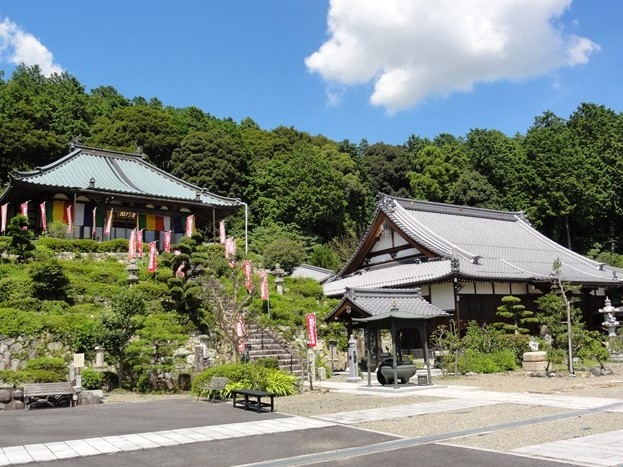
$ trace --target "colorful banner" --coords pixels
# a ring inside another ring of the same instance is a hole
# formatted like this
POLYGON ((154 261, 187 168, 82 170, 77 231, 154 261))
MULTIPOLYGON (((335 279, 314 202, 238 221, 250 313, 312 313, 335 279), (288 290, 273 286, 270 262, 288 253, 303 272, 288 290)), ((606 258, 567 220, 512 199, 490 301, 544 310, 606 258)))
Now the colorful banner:
POLYGON ((20 204, 20 211, 21 215, 28 217, 28 201, 25 202, 20 204))
POLYGON ((47 229, 47 224, 46 207, 46 203, 45 201, 41 203, 40 202, 41 222, 42 228, 45 232, 47 229))
POLYGON ((310 313, 306 315, 307 333, 308 346, 311 348, 315 347, 317 344, 317 336, 316 317, 315 313, 310 313))
POLYGON ((164 232, 164 251, 166 252, 170 252, 171 244, 172 231, 170 230, 164 232))
POLYGON ((7 223, 7 219, 8 203, 6 203, 0 207, 0 232, 4 233, 6 230, 7 223))
POLYGON ((163 231, 168 230, 167 224, 170 224, 170 218, 164 216, 160 216, 152 214, 138 214, 138 227, 144 229, 148 231, 163 231))
POLYGON ((220 244, 225 244, 226 240, 225 221, 223 220, 222 219, 219 223, 219 238, 220 244))
POLYGON ((267 274, 266 270, 262 270, 260 271, 261 283, 261 299, 264 300, 269 300, 269 294, 268 283, 267 274))
POLYGON ((149 243, 149 260, 147 270, 147 272, 155 272, 157 271, 156 246, 156 242, 154 241, 149 243))
POLYGON ((227 237, 227 238, 225 242, 225 258, 232 264, 235 260, 237 251, 236 250, 236 245, 235 238, 233 237, 227 237))
POLYGON ((245 286, 246 288, 250 293, 253 289, 253 285, 252 270, 251 261, 249 260, 245 260, 243 264, 243 268, 245 277, 245 286))

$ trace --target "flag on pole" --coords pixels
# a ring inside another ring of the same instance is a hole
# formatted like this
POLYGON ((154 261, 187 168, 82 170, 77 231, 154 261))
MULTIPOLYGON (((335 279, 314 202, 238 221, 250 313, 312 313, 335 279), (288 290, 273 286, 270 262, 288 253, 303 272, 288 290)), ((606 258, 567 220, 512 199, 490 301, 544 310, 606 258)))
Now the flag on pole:
POLYGON ((171 241, 172 231, 170 230, 164 232, 164 251, 166 252, 170 252, 171 245, 171 241))
POLYGON ((245 287, 250 293, 253 289, 252 268, 250 260, 245 260, 243 264, 243 266, 245 277, 245 287))
POLYGON ((7 223, 7 219, 8 203, 6 203, 0 207, 0 218, 1 216, 0 223, 0 232, 5 232, 7 223))
POLYGON ((225 221, 223 220, 222 219, 219 223, 219 236, 220 244, 225 244, 226 240, 225 221))
POLYGON ((136 229, 131 230, 131 235, 129 240, 128 249, 128 259, 132 259, 136 258, 136 229))
POLYGON ((110 239, 112 225, 113 211, 113 209, 110 209, 107 221, 106 222, 104 228, 104 235, 109 237, 110 239))
POLYGON ((92 227, 91 236, 92 238, 96 236, 96 213, 97 207, 95 207, 93 208, 92 217, 92 227))
POLYGON ((149 260, 147 270, 147 272, 156 272, 157 270, 156 249, 156 243, 154 240, 153 242, 149 242, 149 260))
POLYGON ((262 270, 260 271, 261 283, 261 299, 264 300, 269 300, 269 294, 268 283, 267 274, 266 270, 262 270))
POLYGON ((235 238, 231 237, 227 237, 225 244, 225 257, 229 262, 230 266, 234 267, 233 266, 235 262, 236 254, 236 245, 235 238))
POLYGON ((45 201, 41 203, 40 204, 41 220, 43 232, 47 230, 47 226, 46 207, 46 203, 45 201))
POLYGON ((186 218, 186 236, 188 237, 192 237, 192 235, 194 228, 194 215, 191 215, 186 218))
POLYGON ((73 222, 72 217, 72 206, 70 205, 69 204, 66 208, 66 212, 68 223, 67 234, 70 235, 71 235, 72 231, 72 226, 73 222))
POLYGON ((28 201, 25 202, 20 204, 20 211, 21 215, 26 216, 28 216, 28 201))
POLYGON ((137 234, 136 239, 137 237, 137 242, 136 246, 138 257, 143 258, 144 253, 143 250, 143 233, 144 229, 137 229, 137 234))

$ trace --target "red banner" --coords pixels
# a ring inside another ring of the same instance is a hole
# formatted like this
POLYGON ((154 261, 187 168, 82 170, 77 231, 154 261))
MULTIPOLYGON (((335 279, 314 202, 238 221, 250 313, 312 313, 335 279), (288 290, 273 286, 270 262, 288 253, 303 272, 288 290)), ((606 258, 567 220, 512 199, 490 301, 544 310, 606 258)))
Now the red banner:
POLYGON ((141 229, 137 231, 137 245, 136 247, 138 256, 142 259, 144 254, 143 247, 143 233, 144 229, 141 229))
POLYGON ((46 207, 46 203, 45 201, 41 203, 40 204, 41 219, 42 227, 43 231, 47 230, 47 226, 46 207))
POLYGON ((157 271, 157 267, 156 242, 154 241, 149 243, 149 260, 147 270, 147 272, 155 272, 157 271))
POLYGON ((219 223, 219 240, 221 244, 225 244, 226 239, 225 222, 226 221, 222 220, 219 223))
POLYGON ((0 224, 0 232, 5 232, 7 224, 7 219, 8 203, 6 203, 0 207, 0 217, 1 215, 0 224))
POLYGON ((310 313, 306 315, 308 345, 311 349, 317 345, 317 334, 316 321, 316 317, 315 313, 310 313))
POLYGON ((94 207, 92 213, 92 226, 91 237, 94 238, 96 237, 96 226, 97 228, 96 219, 96 213, 97 207, 94 207))
POLYGON ((131 234, 128 245, 128 259, 132 259, 136 258, 136 229, 131 230, 131 234))
POLYGON ((21 215, 26 216, 28 216, 28 201, 20 204, 20 211, 21 215))
POLYGON ((104 228, 104 235, 110 237, 112 225, 113 212, 113 208, 109 211, 109 215, 104 228))
POLYGON ((172 231, 169 230, 164 232, 164 251, 166 252, 170 252, 171 244, 171 239, 172 231))
POLYGON ((191 215, 186 218, 186 236, 188 237, 192 237, 193 232, 194 228, 194 215, 191 215))
POLYGON ((72 206, 70 205, 68 205, 66 209, 66 213, 68 221, 67 234, 70 235, 71 235, 72 231, 72 226, 73 222, 72 215, 72 206))
POLYGON ((244 314, 240 313, 238 316, 236 323, 236 335, 239 339, 239 343, 238 348, 239 352, 243 352, 245 349, 245 342, 243 338, 245 333, 244 318, 244 314))
POLYGON ((267 274, 266 270, 262 270, 260 271, 261 283, 261 299, 264 300, 269 300, 269 296, 268 283, 267 274))
POLYGON ((251 292, 253 288, 252 270, 251 261, 249 260, 245 260, 243 264, 243 266, 245 277, 245 286, 248 291, 251 292))

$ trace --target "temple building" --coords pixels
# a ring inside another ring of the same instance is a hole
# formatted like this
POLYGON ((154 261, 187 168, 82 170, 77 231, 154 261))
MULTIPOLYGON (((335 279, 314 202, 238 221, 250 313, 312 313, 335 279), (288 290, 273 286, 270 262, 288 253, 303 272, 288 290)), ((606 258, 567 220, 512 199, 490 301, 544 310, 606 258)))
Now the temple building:
MULTIPOLYGON (((363 310, 355 309, 351 295, 356 294, 358 289, 365 289, 368 295, 372 289, 411 289, 435 307, 450 314, 460 332, 471 319, 485 324, 499 321, 496 312, 504 295, 517 296, 528 310, 538 311, 534 299, 551 291, 557 280, 580 287, 575 306, 580 308, 590 329, 599 329, 603 317, 599 313, 607 296, 618 304, 621 300, 623 270, 589 259, 554 242, 532 227, 522 212, 508 212, 406 199, 381 195, 373 220, 348 263, 333 277, 323 283, 324 292, 328 297, 345 298, 325 321, 341 321, 350 326, 354 325, 351 319, 371 316, 363 310), (554 270, 554 262, 559 262, 560 268, 554 270)), ((448 324, 448 319, 430 322, 429 331, 437 324, 448 324)))
POLYGON ((14 173, 9 186, 0 197, 0 205, 7 205, 7 215, 9 219, 25 210, 36 235, 42 234, 44 218, 47 223, 58 221, 69 225, 69 238, 90 238, 100 240, 130 237, 130 232, 135 228, 144 229, 144 238, 146 242, 158 241, 161 249, 165 231, 173 231, 172 242, 176 242, 184 235, 187 218, 192 215, 193 226, 206 228, 216 239, 218 235, 218 222, 246 204, 241 200, 216 195, 173 176, 145 161, 142 153, 133 154, 88 147, 72 143, 71 152, 62 158, 50 164, 31 171, 14 173))

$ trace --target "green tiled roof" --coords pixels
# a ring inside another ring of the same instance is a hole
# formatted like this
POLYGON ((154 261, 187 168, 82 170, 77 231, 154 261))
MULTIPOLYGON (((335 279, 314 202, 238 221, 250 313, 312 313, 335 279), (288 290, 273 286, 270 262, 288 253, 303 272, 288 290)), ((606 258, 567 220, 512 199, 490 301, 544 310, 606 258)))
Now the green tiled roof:
POLYGON ((226 208, 242 206, 242 202, 236 199, 216 195, 171 175, 145 161, 140 155, 74 145, 74 150, 64 157, 48 165, 29 172, 19 172, 13 177, 18 182, 49 187, 72 188, 97 192, 107 192, 154 198, 200 203, 209 206, 226 208))

